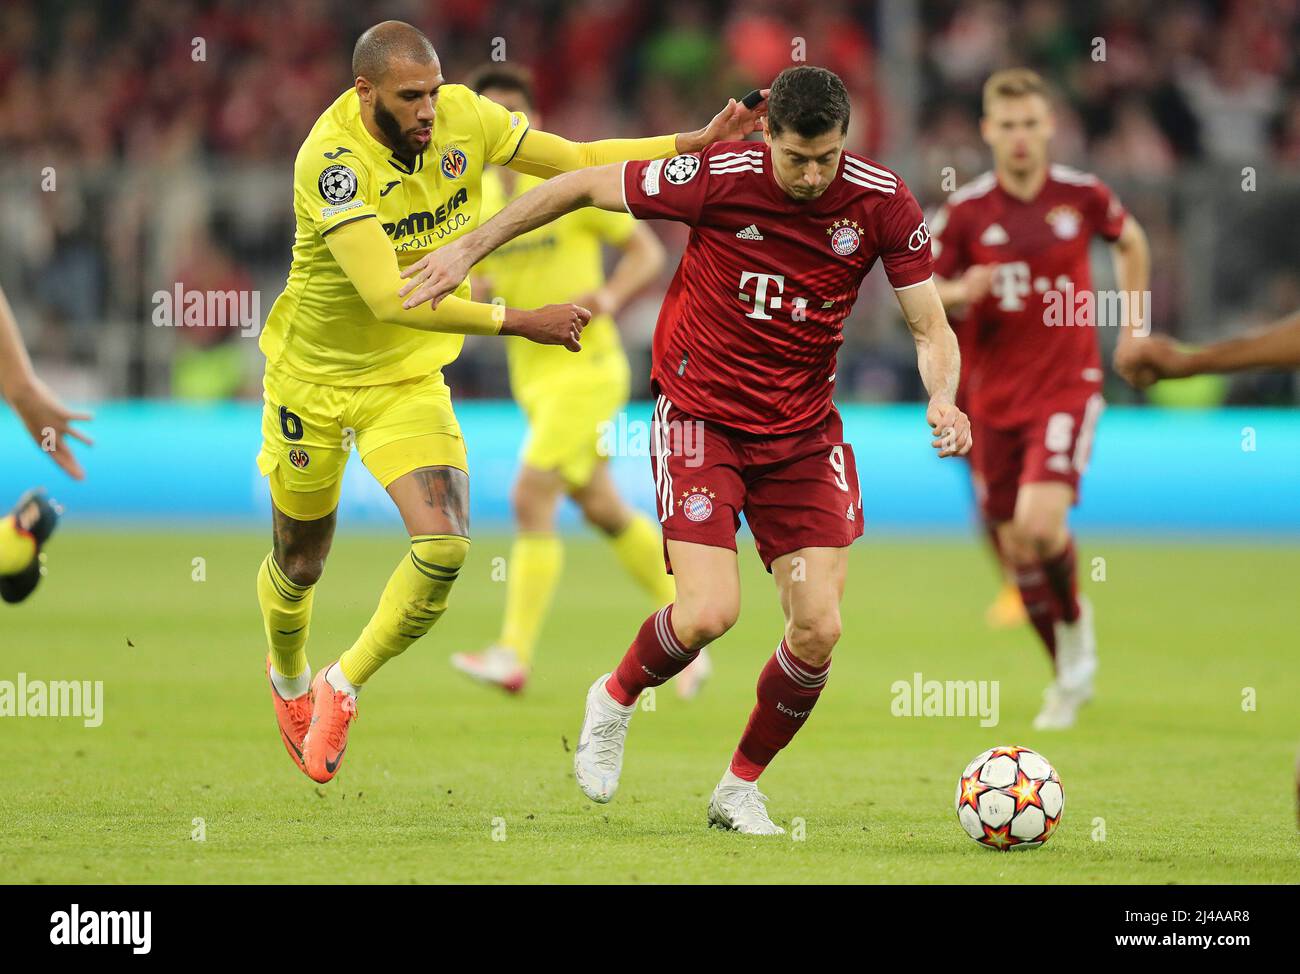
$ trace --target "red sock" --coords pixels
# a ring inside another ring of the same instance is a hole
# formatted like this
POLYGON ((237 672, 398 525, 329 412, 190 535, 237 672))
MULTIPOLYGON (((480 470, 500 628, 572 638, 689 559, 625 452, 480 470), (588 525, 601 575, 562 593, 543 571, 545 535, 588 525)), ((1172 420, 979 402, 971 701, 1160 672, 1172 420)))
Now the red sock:
POLYGON ((795 658, 783 639, 761 672, 757 684, 757 701, 731 761, 731 771, 739 777, 751 781, 755 781, 777 753, 790 742, 809 716, 828 678, 830 661, 817 668, 795 658))
POLYGON ((1077 574, 1077 559, 1074 539, 1070 537, 1064 550, 1057 555, 1043 562, 1043 570, 1050 588, 1058 604, 1061 618, 1068 623, 1073 623, 1079 616, 1077 574))
POLYGON ((689 650, 680 643, 671 626, 672 605, 668 605, 650 616, 643 624, 619 665, 606 683, 606 689, 614 699, 625 706, 631 706, 644 689, 661 685, 687 667, 698 654, 699 650, 689 650))
POLYGON ((1027 615, 1053 660, 1056 653, 1054 623, 1059 617, 1056 598, 1041 565, 1036 564, 1028 566, 1017 566, 1015 577, 1027 615))

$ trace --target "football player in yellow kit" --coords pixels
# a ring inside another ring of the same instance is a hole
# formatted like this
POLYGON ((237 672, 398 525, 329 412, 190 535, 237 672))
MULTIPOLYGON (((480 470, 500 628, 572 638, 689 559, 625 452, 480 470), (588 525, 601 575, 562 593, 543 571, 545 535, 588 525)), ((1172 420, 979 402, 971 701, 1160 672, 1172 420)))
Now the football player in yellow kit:
MULTIPOLYGON (((587 207, 566 215, 500 248, 477 266, 471 280, 485 283, 496 299, 515 307, 570 300, 594 312, 582 335, 583 353, 577 356, 517 339, 506 341, 511 390, 528 418, 528 433, 511 497, 518 531, 509 555, 503 625, 497 641, 481 653, 454 653, 452 666, 472 677, 518 693, 531 671, 535 645, 561 575, 564 548, 554 525, 561 498, 567 495, 576 503, 586 521, 606 536, 622 566, 658 607, 674 601, 674 583, 664 569, 659 529, 647 516, 628 506, 617 490, 602 451, 601 431, 610 429, 629 397, 630 367, 612 315, 658 276, 664 265, 664 251, 653 232, 630 216, 587 207), (602 244, 618 249, 622 255, 608 280, 604 275, 602 244)), ((527 73, 496 63, 478 71, 469 86, 480 95, 539 124, 527 73)), ((494 166, 484 173, 482 220, 486 219, 543 180, 494 166)), ((692 697, 708 672, 709 661, 697 659, 677 680, 678 693, 692 697)))
POLYGON ((441 369, 458 355, 465 334, 513 335, 577 351, 589 311, 569 303, 523 312, 470 301, 467 282, 436 308, 402 308, 400 269, 480 224, 482 166, 492 163, 540 177, 612 161, 665 157, 756 131, 762 112, 731 102, 702 130, 656 138, 577 143, 529 127, 528 119, 445 80, 429 38, 409 24, 390 20, 366 30, 355 45, 352 67, 355 81, 318 119, 296 156, 294 176, 295 245, 288 283, 269 314, 260 345, 267 358, 260 471, 269 478, 273 509, 273 549, 259 568, 257 587, 269 649, 267 672, 283 743, 296 764, 315 781, 330 781, 341 764, 361 685, 438 621, 468 551, 468 477, 464 446, 441 369), (390 578, 372 618, 352 646, 313 677, 305 654, 314 592, 332 540, 344 466, 354 445, 363 462, 392 498, 410 535, 410 548, 390 578))
MULTIPOLYGON (((73 437, 90 446, 92 441, 70 424, 91 419, 89 414, 70 411, 59 402, 35 374, 12 312, 4 294, 0 289, 0 397, 9 403, 39 447, 47 451, 55 463, 77 481, 84 478, 84 471, 69 448, 66 438, 73 437)), ((55 528, 60 512, 58 505, 49 499, 44 489, 36 488, 25 493, 9 514, 0 519, 0 599, 10 603, 21 602, 34 590, 44 573, 44 555, 41 549, 55 528)))

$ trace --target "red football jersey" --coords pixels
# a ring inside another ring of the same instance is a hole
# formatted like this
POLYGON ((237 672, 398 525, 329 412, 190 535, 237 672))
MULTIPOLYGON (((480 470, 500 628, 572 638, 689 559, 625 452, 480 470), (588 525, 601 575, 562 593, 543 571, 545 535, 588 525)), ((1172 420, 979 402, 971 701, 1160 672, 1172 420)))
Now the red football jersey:
POLYGON ((654 339, 652 376, 661 393, 688 414, 753 434, 778 435, 810 429, 829 413, 844 319, 852 307, 863 279, 879 257, 895 289, 926 282, 933 275, 928 231, 916 200, 894 173, 858 155, 844 152, 832 183, 817 200, 795 201, 777 184, 764 142, 717 142, 700 153, 624 164, 623 181, 627 207, 636 218, 677 220, 692 226, 689 241, 661 308, 654 339))
POLYGON ((1092 289, 1088 250, 1094 234, 1114 242, 1122 230, 1127 213, 1109 189, 1094 176, 1061 165, 1051 165, 1046 182, 1033 200, 1026 202, 1007 194, 989 172, 954 193, 933 221, 935 273, 944 278, 958 277, 969 265, 994 264, 990 294, 970 308, 960 338, 968 386, 962 393, 971 414, 998 428, 1016 427, 1061 402, 1083 401, 1099 390, 1103 378, 1096 329, 1084 323, 1084 294, 1092 289))

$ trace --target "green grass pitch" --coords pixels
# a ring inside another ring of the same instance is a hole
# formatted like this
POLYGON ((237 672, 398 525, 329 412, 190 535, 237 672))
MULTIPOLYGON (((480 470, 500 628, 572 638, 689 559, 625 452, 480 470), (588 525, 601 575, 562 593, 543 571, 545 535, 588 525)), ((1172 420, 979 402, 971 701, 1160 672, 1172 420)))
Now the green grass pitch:
MULTIPOLYGON (((1102 662, 1096 699, 1072 733, 1038 734, 1029 727, 1049 671, 1029 631, 990 632, 981 617, 994 585, 988 559, 973 542, 867 538, 855 546, 832 680, 808 726, 762 779, 774 818, 803 835, 757 840, 705 828, 706 804, 752 705, 755 678, 782 631, 773 588, 748 544, 742 544, 744 604, 739 625, 715 646, 716 676, 697 702, 680 703, 669 686, 632 723, 621 791, 608 807, 589 804, 571 779, 571 756, 586 686, 615 663, 649 608, 597 539, 574 537, 532 685, 518 700, 468 682, 447 665, 450 652, 481 647, 496 633, 504 586, 492 580, 492 559, 508 551, 504 536, 479 537, 446 616, 430 636, 376 676, 363 696, 344 767, 334 783, 318 788, 291 765, 279 740, 262 671, 263 644, 252 576, 268 544, 262 533, 92 532, 70 522, 50 546, 50 574, 29 605, 0 608, 0 678, 104 680, 104 723, 91 730, 75 719, 1 718, 0 875, 19 883, 462 882, 1300 883, 1293 768, 1300 737, 1300 667, 1294 611, 1300 552, 1296 547, 1130 543, 1083 538, 1081 564, 1104 558, 1106 580, 1085 582, 1097 610, 1102 662), (969 841, 956 822, 952 800, 958 773, 977 752, 999 742, 1041 749, 1061 774, 1067 798, 1062 826, 1047 847, 1022 854, 994 854, 969 841), (890 685, 917 672, 932 680, 1000 680, 1000 725, 982 729, 977 719, 892 716, 890 685), (194 558, 205 558, 206 581, 193 581, 194 558)), ((362 627, 404 545, 399 533, 339 536, 318 593, 310 651, 314 667, 334 659, 362 627)))

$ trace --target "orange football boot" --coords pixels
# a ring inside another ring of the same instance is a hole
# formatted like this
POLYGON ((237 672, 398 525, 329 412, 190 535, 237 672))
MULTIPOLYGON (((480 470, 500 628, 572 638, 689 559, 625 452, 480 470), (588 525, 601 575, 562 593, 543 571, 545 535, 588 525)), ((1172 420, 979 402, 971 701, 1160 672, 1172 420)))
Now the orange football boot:
POLYGON ((1019 590, 1016 585, 1010 582, 1004 582, 995 599, 988 607, 985 614, 986 625, 993 629, 1008 629, 1017 627, 1026 623, 1028 619, 1019 590))
MULTIPOLYGON (((303 756, 304 740, 310 724, 312 714, 311 693, 305 693, 297 698, 287 700, 281 697, 272 682, 271 689, 277 720, 286 749, 296 765, 301 770, 306 771, 303 756)), ((266 666, 267 677, 269 683, 271 662, 268 655, 266 666)))
POLYGON ((357 716, 356 700, 350 694, 335 690, 326 679, 326 673, 335 663, 320 669, 312 684, 313 709, 303 749, 304 769, 313 780, 322 783, 330 781, 336 774, 346 749, 350 724, 357 716))

